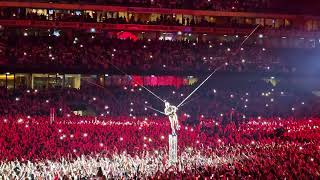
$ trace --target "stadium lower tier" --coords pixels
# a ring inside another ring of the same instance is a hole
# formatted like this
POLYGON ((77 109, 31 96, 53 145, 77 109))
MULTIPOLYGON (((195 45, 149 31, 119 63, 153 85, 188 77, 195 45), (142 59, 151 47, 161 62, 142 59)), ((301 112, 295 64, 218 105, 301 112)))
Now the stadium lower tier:
POLYGON ((164 117, 121 117, 85 117, 75 116, 51 119, 47 116, 39 117, 32 117, 13 116, 9 117, 0 117, 0 172, 2 179, 27 178, 69 179, 74 178, 120 179, 125 178, 156 178, 165 179, 180 178, 200 179, 211 178, 220 179, 233 178, 256 179, 262 178, 273 179, 279 178, 284 179, 314 179, 319 177, 320 141, 319 129, 320 119, 316 118, 304 119, 296 119, 292 117, 284 119, 278 118, 250 118, 245 122, 239 124, 233 121, 226 123, 216 119, 202 119, 199 125, 189 126, 181 124, 181 128, 178 132, 178 162, 175 167, 168 163, 168 135, 170 131, 169 120, 164 117))

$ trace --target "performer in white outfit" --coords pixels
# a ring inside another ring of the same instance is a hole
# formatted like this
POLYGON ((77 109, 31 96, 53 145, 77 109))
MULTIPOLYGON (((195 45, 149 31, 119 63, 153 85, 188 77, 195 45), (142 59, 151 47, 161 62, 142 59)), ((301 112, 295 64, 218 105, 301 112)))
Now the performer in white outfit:
POLYGON ((178 117, 176 111, 177 113, 178 108, 176 106, 170 105, 170 103, 169 102, 165 102, 165 107, 164 111, 166 116, 168 116, 170 123, 172 131, 172 135, 176 135, 176 130, 179 130, 180 128, 178 121, 178 117))

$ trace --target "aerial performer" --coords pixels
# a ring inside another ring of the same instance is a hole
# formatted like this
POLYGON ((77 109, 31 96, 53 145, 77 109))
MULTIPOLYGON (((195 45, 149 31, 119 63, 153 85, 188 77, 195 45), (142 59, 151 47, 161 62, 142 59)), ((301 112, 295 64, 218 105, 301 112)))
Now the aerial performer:
POLYGON ((165 102, 165 107, 164 112, 166 116, 168 116, 170 122, 172 133, 172 135, 176 136, 176 130, 180 130, 180 126, 178 120, 177 112, 178 108, 176 106, 172 105, 168 102, 165 102))

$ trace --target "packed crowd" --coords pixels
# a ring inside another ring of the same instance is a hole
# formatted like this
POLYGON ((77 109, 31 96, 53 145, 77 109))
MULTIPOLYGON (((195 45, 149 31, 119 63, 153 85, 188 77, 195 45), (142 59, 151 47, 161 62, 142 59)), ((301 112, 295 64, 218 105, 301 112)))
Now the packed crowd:
POLYGON ((234 121, 224 125, 222 118, 202 118, 200 124, 196 126, 185 125, 183 118, 179 118, 182 128, 178 133, 179 160, 175 167, 169 163, 167 154, 168 144, 167 135, 169 131, 169 124, 167 118, 155 117, 139 117, 134 120, 127 117, 85 117, 71 116, 64 118, 57 118, 51 123, 47 117, 12 117, 8 118, 2 117, 0 123, 0 153, 1 157, 0 174, 3 179, 22 178, 32 178, 45 177, 50 179, 61 178, 88 178, 93 177, 106 179, 115 178, 191 178, 242 178, 251 179, 268 178, 272 179, 281 178, 288 178, 311 179, 319 177, 320 139, 319 128, 320 122, 318 118, 302 119, 297 120, 292 118, 249 118, 237 127, 234 121))
MULTIPOLYGON (((203 87, 179 109, 179 121, 181 128, 178 132, 179 160, 177 164, 173 164, 168 161, 168 141, 167 136, 170 132, 169 120, 160 113, 153 111, 150 107, 162 110, 163 106, 155 97, 138 86, 130 86, 101 88, 82 80, 81 89, 62 88, 48 89, 17 89, 10 91, 2 89, 0 95, 0 173, 2 179, 29 178, 67 179, 74 178, 99 178, 103 179, 140 178, 158 178, 162 179, 179 178, 236 178, 257 179, 267 177, 271 179, 282 178, 293 178, 310 179, 319 177, 319 160, 320 156, 318 106, 315 96, 304 92, 294 91, 287 84, 275 86, 259 80, 244 84, 236 79, 226 82, 219 80, 209 82, 210 86, 203 87), (72 111, 82 111, 95 116, 75 116, 72 111), (55 116, 49 115, 50 108, 55 108, 55 116)), ((147 87, 153 92, 175 105, 180 103, 195 87, 147 87)))
POLYGON ((82 35, 70 37, 65 36, 55 37, 36 37, 32 36, 16 37, 11 37, 8 43, 7 54, 7 61, 3 62, 11 67, 37 68, 41 67, 42 70, 47 68, 54 69, 72 69, 97 71, 108 70, 113 70, 119 73, 119 69, 129 73, 144 72, 174 73, 201 72, 205 72, 212 71, 220 66, 220 71, 247 72, 271 72, 292 72, 293 67, 280 60, 280 56, 271 49, 267 49, 261 46, 245 46, 239 49, 240 37, 237 41, 227 42, 218 40, 206 42, 180 41, 166 41, 146 39, 134 41, 130 40, 112 39, 95 35, 82 35))
MULTIPOLYGON (((153 25, 180 26, 203 27, 215 27, 226 28, 224 27, 232 28, 230 27, 239 28, 254 28, 256 24, 251 24, 241 23, 237 20, 231 19, 225 23, 218 23, 218 24, 214 21, 209 19, 196 17, 184 17, 179 20, 175 15, 160 15, 156 18, 143 18, 138 15, 134 15, 128 16, 116 14, 109 16, 105 13, 100 13, 96 12, 92 14, 83 12, 81 13, 60 13, 47 15, 30 12, 26 13, 22 11, 18 13, 14 10, 10 9, 0 10, 0 19, 25 20, 55 21, 72 22, 102 23, 113 24, 130 24, 153 25)), ((283 26, 276 29, 293 28, 288 26, 285 27, 283 26)), ((269 28, 275 29, 275 27, 265 25, 269 28)))
MULTIPOLYGON (((3 88, 0 92, 0 115, 11 116, 21 115, 28 116, 48 116, 50 108, 54 108, 58 117, 65 117, 70 115, 75 111, 82 111, 88 114, 93 114, 99 116, 127 116, 133 118, 137 116, 157 116, 161 114, 150 109, 152 107, 162 111, 164 107, 161 101, 142 87, 133 85, 123 86, 108 86, 104 87, 87 79, 82 79, 81 89, 67 88, 58 87, 49 89, 27 89, 23 87, 17 87, 14 91, 10 91, 3 88)), ((181 105, 179 113, 186 116, 190 116, 190 121, 195 121, 202 115, 212 117, 218 117, 232 113, 235 118, 242 120, 244 116, 253 117, 263 116, 266 117, 288 117, 292 116, 299 117, 318 116, 319 112, 317 97, 315 95, 304 90, 292 90, 286 83, 287 89, 283 86, 279 85, 275 87, 269 83, 262 80, 257 80, 248 82, 238 79, 221 83, 227 80, 222 78, 212 81, 206 82, 213 85, 203 86, 191 97, 181 105)), ((183 101, 204 78, 201 77, 198 83, 191 86, 184 86, 179 88, 166 86, 149 87, 147 88, 157 95, 175 105, 177 105, 183 101)))
MULTIPOLYGON (((167 136, 170 132, 169 120, 159 112, 153 111, 152 108, 163 110, 163 104, 141 86, 105 87, 81 78, 81 89, 64 88, 42 89, 28 89, 24 87, 18 87, 12 91, 0 89, 0 175, 1 179, 41 178, 53 179, 90 178, 113 179, 152 178, 164 179, 181 178, 233 178, 256 179, 266 178, 271 179, 315 179, 320 176, 319 161, 320 157, 319 110, 318 102, 313 94, 291 88, 287 84, 276 85, 276 77, 271 77, 267 80, 250 80, 245 85, 235 79, 228 82, 218 78, 214 81, 210 81, 179 108, 179 121, 182 129, 178 131, 179 161, 174 165, 168 161, 168 141, 167 136), (83 111, 84 116, 75 116, 74 111, 83 111), (50 113, 50 109, 54 110, 54 119, 50 113)), ((81 35, 74 37, 61 36, 57 37, 33 37, 26 34, 25 37, 8 38, 7 60, 6 64, 19 67, 44 68, 58 67, 62 69, 75 68, 87 70, 122 70, 128 72, 133 69, 137 71, 166 72, 194 71, 201 72, 213 72, 218 66, 222 71, 249 72, 290 72, 291 69, 280 63, 280 59, 269 50, 259 46, 238 48, 240 42, 224 42, 214 41, 206 43, 182 41, 139 40, 135 41, 104 38, 96 37, 100 35, 81 35)), ((148 87, 156 94, 173 104, 177 105, 193 91, 195 87, 148 87)))

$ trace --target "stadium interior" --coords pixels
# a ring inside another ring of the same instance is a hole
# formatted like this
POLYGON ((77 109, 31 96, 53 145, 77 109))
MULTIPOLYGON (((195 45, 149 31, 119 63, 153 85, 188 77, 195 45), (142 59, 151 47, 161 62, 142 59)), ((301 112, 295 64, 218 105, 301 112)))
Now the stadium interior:
POLYGON ((84 179, 319 179, 320 175, 320 70, 320 2, 291 0, 176 0, 56 0, 52 1, 30 0, 16 1, 0 1, 0 180, 23 179, 47 179, 51 180, 84 179), (177 161, 172 161, 169 134, 177 137, 177 161), (164 103, 169 102, 177 111, 168 113, 164 103), (176 134, 172 133, 174 114, 177 118, 176 134))

